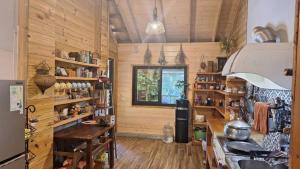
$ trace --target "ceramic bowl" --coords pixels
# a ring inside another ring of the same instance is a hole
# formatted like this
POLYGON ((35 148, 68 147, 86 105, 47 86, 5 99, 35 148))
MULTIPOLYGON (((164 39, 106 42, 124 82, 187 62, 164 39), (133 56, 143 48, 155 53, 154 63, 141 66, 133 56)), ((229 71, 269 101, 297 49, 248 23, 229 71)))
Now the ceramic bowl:
POLYGON ((66 85, 68 89, 72 89, 72 85, 69 81, 66 85))
POLYGON ((62 83, 64 82, 60 83, 60 89, 64 90, 65 88, 66 90, 66 83, 62 83))
POLYGON ((59 90, 60 88, 60 84, 59 83, 55 83, 54 86, 55 90, 59 90))
POLYGON ((75 89, 77 89, 78 85, 77 87, 77 83, 73 82, 72 84, 72 88, 75 89))

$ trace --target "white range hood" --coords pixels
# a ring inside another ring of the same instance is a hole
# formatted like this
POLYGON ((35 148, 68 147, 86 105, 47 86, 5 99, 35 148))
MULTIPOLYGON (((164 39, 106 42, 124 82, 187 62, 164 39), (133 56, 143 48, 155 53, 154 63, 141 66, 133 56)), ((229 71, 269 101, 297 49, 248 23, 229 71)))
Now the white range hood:
POLYGON ((292 81, 292 76, 284 76, 284 69, 291 68, 293 67, 293 55, 294 47, 292 43, 250 43, 245 46, 238 51, 233 54, 228 60, 223 68, 222 75, 227 76, 239 77, 258 87, 268 89, 289 90, 291 89, 292 81))

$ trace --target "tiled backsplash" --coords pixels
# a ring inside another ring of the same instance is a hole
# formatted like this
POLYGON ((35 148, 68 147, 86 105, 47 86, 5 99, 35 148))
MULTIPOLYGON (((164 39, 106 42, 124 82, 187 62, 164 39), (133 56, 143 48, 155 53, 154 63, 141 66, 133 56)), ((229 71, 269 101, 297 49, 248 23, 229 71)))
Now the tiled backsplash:
MULTIPOLYGON (((254 94, 253 94, 259 101, 266 102, 273 102, 275 98, 279 97, 280 98, 290 105, 292 102, 291 91, 277 90, 263 89, 255 87, 254 88, 254 94)), ((280 144, 279 144, 281 136, 281 133, 276 132, 274 133, 270 133, 265 136, 263 146, 264 144, 264 148, 268 150, 279 150, 280 148, 280 144)), ((248 84, 247 85, 247 95, 250 96, 252 92, 252 85, 248 84)), ((244 117, 246 116, 249 123, 252 123, 253 120, 251 116, 247 115, 244 115, 244 117)))

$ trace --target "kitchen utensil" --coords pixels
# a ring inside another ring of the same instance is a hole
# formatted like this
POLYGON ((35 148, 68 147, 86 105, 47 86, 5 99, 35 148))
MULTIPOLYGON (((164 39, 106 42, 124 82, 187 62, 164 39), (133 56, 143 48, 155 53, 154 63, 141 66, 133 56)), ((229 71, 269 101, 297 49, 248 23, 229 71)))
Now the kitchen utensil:
POLYGON ((77 87, 77 83, 73 82, 72 84, 72 88, 75 89, 77 89, 78 85, 77 87))
POLYGON ((90 125, 97 125, 98 124, 96 120, 89 120, 87 121, 80 122, 83 124, 90 125))
POLYGON ((61 84, 60 82, 60 89, 62 90, 66 89, 66 85, 63 81, 61 84))
POLYGON ((238 118, 239 119, 235 120, 229 122, 225 124, 224 129, 224 135, 230 139, 237 140, 246 140, 250 137, 251 131, 251 126, 249 125, 245 122, 238 118))
POLYGON ((254 27, 252 32, 252 36, 254 40, 255 41, 259 43, 270 42, 276 42, 276 35, 272 32, 275 32, 270 28, 259 26, 255 27, 254 27))
POLYGON ((54 85, 55 90, 59 90, 60 88, 60 84, 56 82, 54 85))
POLYGON ((251 143, 242 141, 231 141, 226 143, 226 148, 231 152, 237 154, 250 154, 250 152, 257 151, 261 151, 262 149, 262 147, 256 144, 251 143))

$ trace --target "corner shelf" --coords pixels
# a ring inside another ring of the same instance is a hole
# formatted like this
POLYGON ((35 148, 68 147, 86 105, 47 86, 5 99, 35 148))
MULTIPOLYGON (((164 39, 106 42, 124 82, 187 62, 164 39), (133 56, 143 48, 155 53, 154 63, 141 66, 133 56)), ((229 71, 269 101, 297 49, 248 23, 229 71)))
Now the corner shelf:
POLYGON ((55 57, 55 61, 60 62, 71 64, 78 65, 79 66, 90 67, 99 68, 99 65, 93 64, 89 64, 81 62, 70 60, 61 58, 55 57))
POLYGON ((54 128, 61 126, 62 126, 69 123, 74 122, 76 121, 90 116, 94 114, 92 113, 84 113, 86 114, 77 115, 71 118, 70 118, 63 120, 60 121, 54 124, 53 127, 56 127, 54 128))
POLYGON ((216 84, 218 82, 214 81, 195 81, 195 83, 204 84, 216 84))
POLYGON ((86 101, 95 100, 93 99, 97 99, 99 98, 87 97, 85 98, 73 99, 69 99, 55 100, 54 105, 55 106, 68 104, 81 102, 86 101))
POLYGON ((225 108, 217 107, 215 107, 216 111, 218 111, 220 114, 221 115, 224 117, 225 117, 225 108))
POLYGON ((199 106, 196 105, 192 107, 198 109, 204 108, 202 109, 214 109, 216 107, 212 106, 199 106))
POLYGON ((86 81, 96 81, 99 79, 97 78, 93 78, 79 77, 71 77, 59 76, 55 76, 56 80, 71 80, 86 81))

